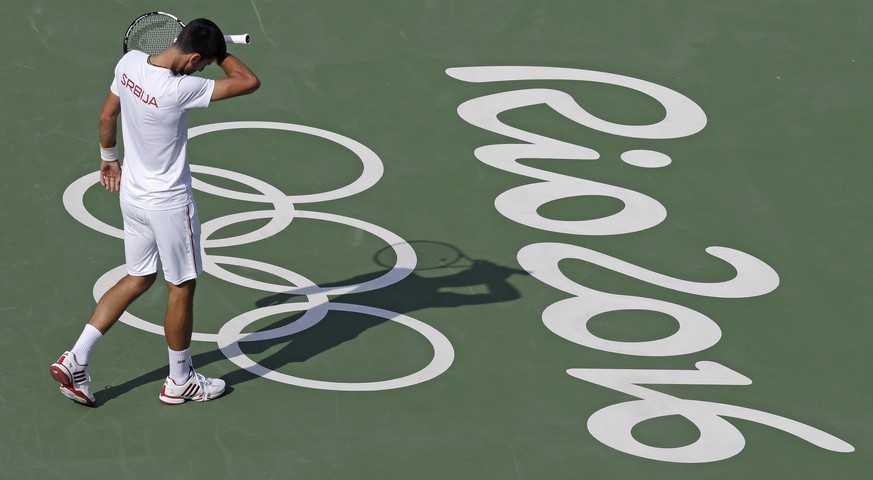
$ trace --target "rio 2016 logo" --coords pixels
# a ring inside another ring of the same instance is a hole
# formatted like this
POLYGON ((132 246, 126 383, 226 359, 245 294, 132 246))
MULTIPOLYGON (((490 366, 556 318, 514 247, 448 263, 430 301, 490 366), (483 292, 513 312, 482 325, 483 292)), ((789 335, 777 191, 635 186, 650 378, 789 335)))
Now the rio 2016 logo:
MULTIPOLYGON (((704 128, 707 119, 702 109, 686 96, 660 85, 630 77, 596 71, 551 67, 496 66, 450 68, 445 73, 458 80, 475 83, 548 80, 593 82, 623 87, 645 94, 660 103, 666 113, 661 121, 647 125, 625 125, 608 122, 589 113, 564 91, 536 88, 506 91, 471 99, 458 106, 458 116, 472 125, 522 142, 482 146, 473 151, 476 158, 487 165, 536 180, 498 195, 493 205, 508 219, 531 228, 574 235, 598 236, 634 233, 654 227, 666 219, 666 210, 660 202, 646 195, 627 189, 519 164, 519 159, 597 160, 600 156, 596 150, 525 131, 503 123, 497 116, 517 108, 544 104, 571 121, 601 132, 639 139, 667 139, 691 136, 704 128), (555 200, 584 196, 611 197, 623 203, 622 211, 602 218, 579 220, 548 219, 539 212, 540 207, 555 200)), ((572 296, 548 306, 542 314, 543 323, 556 335, 583 346, 613 353, 649 357, 675 356, 699 352, 716 344, 722 335, 719 326, 706 315, 681 305, 655 299, 602 292, 580 284, 563 274, 557 265, 564 259, 581 260, 659 286, 690 294, 719 298, 743 298, 768 294, 780 284, 778 274, 763 261, 735 249, 714 246, 706 249, 707 253, 731 265, 737 272, 735 278, 717 283, 699 283, 669 277, 580 246, 561 243, 537 243, 522 247, 517 256, 520 265, 538 280, 572 296), (680 329, 667 337, 649 341, 627 342, 604 339, 592 333, 586 326, 595 315, 625 310, 648 311, 668 315, 677 321, 680 329)), ((790 433, 824 449, 839 452, 854 452, 852 445, 818 429, 781 416, 729 404, 682 399, 643 386, 652 385, 750 385, 751 379, 717 362, 702 361, 695 364, 696 370, 638 370, 573 368, 566 371, 570 376, 639 398, 602 408, 591 415, 587 424, 589 432, 602 443, 627 454, 666 462, 697 463, 720 461, 738 454, 745 446, 744 436, 725 417, 752 421, 790 433), (663 448, 643 444, 632 435, 632 428, 647 420, 679 414, 698 428, 699 438, 686 446, 663 448)), ((671 164, 670 156, 651 150, 629 150, 620 156, 624 162, 642 168, 659 168, 671 164)))

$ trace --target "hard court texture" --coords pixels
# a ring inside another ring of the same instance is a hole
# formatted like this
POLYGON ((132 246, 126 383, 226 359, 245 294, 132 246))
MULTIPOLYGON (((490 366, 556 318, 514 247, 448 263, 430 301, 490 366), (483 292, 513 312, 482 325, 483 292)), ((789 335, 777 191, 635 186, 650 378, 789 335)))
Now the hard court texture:
POLYGON ((0 147, 4 168, 0 183, 0 477, 12 479, 96 478, 505 479, 864 479, 873 471, 870 357, 873 266, 872 5, 863 1, 377 1, 121 2, 8 1, 1 19, 0 147), (198 370, 231 385, 224 398, 168 408, 157 399, 168 364, 161 327, 166 293, 160 283, 137 302, 94 350, 89 368, 98 406, 85 408, 62 397, 47 368, 78 336, 103 291, 124 274, 118 197, 95 184, 98 159, 97 119, 130 20, 156 8, 190 19, 210 17, 228 33, 251 33, 252 45, 229 47, 262 78, 260 91, 192 113, 189 150, 203 231, 206 271, 198 281, 193 355, 198 370))

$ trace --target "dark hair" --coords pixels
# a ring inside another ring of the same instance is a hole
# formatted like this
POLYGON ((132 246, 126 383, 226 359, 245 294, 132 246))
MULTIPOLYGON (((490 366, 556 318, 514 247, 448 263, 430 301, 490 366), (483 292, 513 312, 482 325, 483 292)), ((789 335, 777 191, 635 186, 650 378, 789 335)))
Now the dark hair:
POLYGON ((226 54, 226 45, 223 34, 217 25, 213 22, 204 18, 198 18, 190 22, 183 28, 176 41, 176 45, 184 54, 193 53, 199 53, 203 58, 210 59, 218 59, 223 58, 226 54))

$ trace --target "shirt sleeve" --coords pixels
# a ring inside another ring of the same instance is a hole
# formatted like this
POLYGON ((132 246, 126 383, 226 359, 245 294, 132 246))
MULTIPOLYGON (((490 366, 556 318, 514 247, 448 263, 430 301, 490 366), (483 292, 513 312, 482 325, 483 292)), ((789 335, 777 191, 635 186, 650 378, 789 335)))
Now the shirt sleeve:
POLYGON ((179 90, 179 98, 180 106, 184 109, 205 108, 209 105, 214 88, 215 80, 192 76, 185 76, 180 78, 178 86, 179 90))

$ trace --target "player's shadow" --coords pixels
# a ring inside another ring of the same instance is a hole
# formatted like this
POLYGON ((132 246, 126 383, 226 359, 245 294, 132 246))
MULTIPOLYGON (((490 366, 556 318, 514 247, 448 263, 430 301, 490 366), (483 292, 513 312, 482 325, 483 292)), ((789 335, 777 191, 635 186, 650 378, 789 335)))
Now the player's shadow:
MULTIPOLYGON (((529 275, 526 271, 499 265, 485 259, 469 259, 455 247, 441 242, 420 241, 408 243, 415 245, 420 262, 417 268, 399 282, 367 292, 345 294, 330 298, 331 303, 347 303, 382 309, 402 314, 428 308, 450 308, 506 302, 521 298, 521 293, 508 281, 512 275, 529 275)), ((390 321, 386 318, 354 313, 330 311, 324 319, 312 326, 296 333, 269 340, 241 341, 240 347, 244 354, 257 357, 268 351, 276 350, 256 361, 262 368, 277 370, 290 364, 303 362, 358 337, 365 331, 390 321)), ((142 385, 160 382, 166 377, 168 367, 164 366, 123 383, 95 392, 98 406, 142 385)), ((260 308, 290 303, 300 299, 301 295, 275 294, 256 300, 255 307, 260 308)), ((232 392, 233 386, 261 377, 241 368, 222 376, 229 386, 228 393, 232 392)), ((360 284, 383 276, 392 269, 386 268, 345 280, 322 285, 324 287, 360 284)), ((193 364, 198 368, 217 361, 228 360, 218 348, 193 356, 193 364)), ((291 325, 300 318, 303 312, 293 312, 252 333, 263 332, 291 325)), ((379 257, 384 250, 373 257, 377 264, 386 265, 379 257)))

